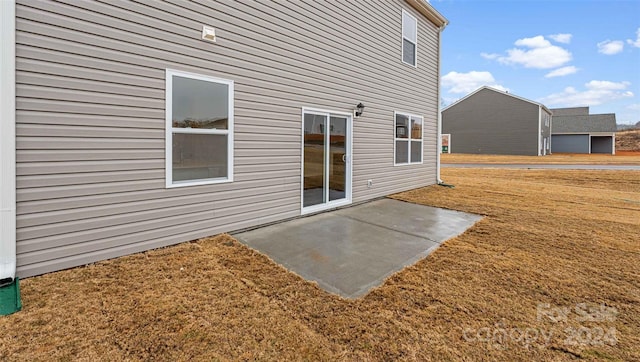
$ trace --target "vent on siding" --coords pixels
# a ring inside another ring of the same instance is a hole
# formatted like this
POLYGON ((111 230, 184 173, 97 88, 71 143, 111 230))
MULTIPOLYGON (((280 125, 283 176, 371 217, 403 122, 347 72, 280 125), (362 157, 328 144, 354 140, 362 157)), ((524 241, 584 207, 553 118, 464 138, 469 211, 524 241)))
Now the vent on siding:
POLYGON ((202 34, 202 39, 211 42, 216 42, 215 28, 209 26, 203 25, 202 34))

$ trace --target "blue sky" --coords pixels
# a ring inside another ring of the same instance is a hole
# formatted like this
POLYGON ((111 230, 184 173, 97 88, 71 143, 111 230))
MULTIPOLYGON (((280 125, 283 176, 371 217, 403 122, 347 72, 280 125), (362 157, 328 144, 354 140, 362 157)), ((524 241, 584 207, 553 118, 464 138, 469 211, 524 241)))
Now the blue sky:
POLYGON ((640 0, 618 0, 600 1, 578 0, 542 0, 538 1, 502 0, 487 1, 471 0, 431 0, 431 4, 451 22, 442 34, 442 98, 445 106, 484 85, 506 90, 513 94, 543 103, 549 108, 589 106, 591 113, 616 113, 617 123, 632 124, 640 121, 640 0))

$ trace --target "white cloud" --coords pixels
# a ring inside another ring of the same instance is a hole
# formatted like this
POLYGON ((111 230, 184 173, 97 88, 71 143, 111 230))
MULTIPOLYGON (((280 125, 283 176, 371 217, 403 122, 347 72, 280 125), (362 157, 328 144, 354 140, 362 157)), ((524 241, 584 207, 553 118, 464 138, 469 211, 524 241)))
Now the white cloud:
POLYGON ((628 39, 627 38, 627 43, 635 47, 640 47, 640 28, 638 28, 636 32, 636 40, 628 39))
POLYGON ((515 45, 518 46, 522 46, 532 48, 546 48, 552 45, 551 44, 551 43, 542 36, 537 36, 535 37, 529 38, 525 38, 516 40, 515 45))
POLYGON ((497 59, 501 55, 494 53, 484 53, 484 52, 480 54, 483 58, 491 60, 497 59))
POLYGON ((487 71, 472 71, 465 73, 460 73, 452 71, 442 77, 442 86, 448 89, 448 93, 469 93, 485 85, 504 91, 508 91, 509 89, 497 84, 492 74, 487 71))
POLYGON ((585 84, 586 87, 590 89, 611 90, 622 90, 627 88, 631 83, 626 81, 621 82, 601 81, 593 80, 585 84))
POLYGON ((510 90, 510 89, 501 85, 497 84, 487 84, 485 85, 495 89, 505 92, 509 92, 510 90))
POLYGON ((568 44, 570 43, 572 38, 572 34, 565 33, 561 33, 559 34, 555 34, 547 36, 556 42, 561 43, 568 44))
POLYGON ((515 65, 521 65, 527 68, 546 69, 554 68, 562 66, 571 61, 572 57, 571 53, 563 48, 552 44, 541 35, 530 38, 519 39, 514 43, 518 48, 513 48, 506 51, 506 55, 480 53, 485 59, 495 59, 502 64, 515 65))
POLYGON ((601 42, 597 43, 598 51, 600 53, 607 55, 613 55, 622 52, 624 47, 624 43, 622 41, 618 40, 610 41, 612 40, 608 40, 601 42))
POLYGON ((634 103, 636 104, 631 104, 626 107, 627 109, 635 111, 640 111, 640 103, 634 103))
POLYGON ((585 90, 579 91, 573 87, 566 87, 563 92, 552 94, 541 99, 540 102, 549 106, 562 106, 566 107, 585 106, 594 106, 621 99, 634 97, 633 93, 627 89, 631 83, 625 81, 621 82, 601 81, 593 80, 585 84, 585 90))
POLYGON ((574 66, 567 66, 565 67, 559 68, 554 70, 550 72, 545 75, 545 78, 559 77, 568 75, 576 73, 579 69, 574 66))
POLYGON ((459 97, 443 97, 441 100, 441 105, 443 108, 455 102, 461 98, 459 97))

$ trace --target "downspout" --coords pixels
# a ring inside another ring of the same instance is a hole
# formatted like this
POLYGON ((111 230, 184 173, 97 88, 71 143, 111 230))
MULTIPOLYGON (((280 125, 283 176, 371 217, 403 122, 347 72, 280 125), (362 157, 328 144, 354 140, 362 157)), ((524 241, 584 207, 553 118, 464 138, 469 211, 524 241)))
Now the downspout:
POLYGON ((441 46, 442 48, 441 38, 442 32, 449 22, 445 22, 444 24, 439 27, 438 34, 438 68, 437 73, 438 77, 437 92, 437 143, 436 141, 437 148, 436 152, 437 158, 436 163, 437 161, 436 170, 437 184, 442 184, 444 183, 441 177, 441 163, 442 141, 442 130, 441 97, 441 65, 442 57, 441 46))
POLYGON ((10 314, 20 309, 19 289, 16 277, 16 166, 15 125, 16 107, 15 98, 16 94, 15 85, 15 11, 16 7, 15 0, 0 1, 0 43, 2 47, 0 51, 0 303, 0 315, 10 314))
POLYGON ((538 139, 537 146, 537 155, 541 157, 542 153, 540 149, 543 147, 541 139, 542 129, 542 108, 539 104, 538 109, 539 107, 538 118, 538 136, 537 141, 538 139))
POLYGON ((552 137, 553 119, 553 115, 552 113, 548 116, 550 117, 549 124, 549 153, 551 156, 552 152, 552 144, 551 146, 552 141, 552 137))

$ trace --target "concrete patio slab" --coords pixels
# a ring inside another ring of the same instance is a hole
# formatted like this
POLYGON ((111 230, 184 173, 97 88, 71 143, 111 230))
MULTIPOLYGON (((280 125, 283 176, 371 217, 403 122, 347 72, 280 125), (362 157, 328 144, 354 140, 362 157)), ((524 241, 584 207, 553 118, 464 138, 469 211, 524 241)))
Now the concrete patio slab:
POLYGON ((308 280, 315 281, 326 291, 348 298, 355 298, 365 295, 370 289, 379 285, 390 275, 416 262, 429 254, 443 242, 462 233, 482 218, 481 216, 387 199, 381 199, 369 203, 289 221, 235 234, 236 238, 245 244, 267 255, 278 263, 308 280))

